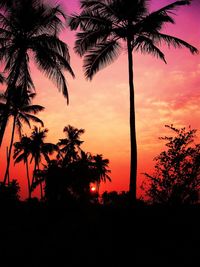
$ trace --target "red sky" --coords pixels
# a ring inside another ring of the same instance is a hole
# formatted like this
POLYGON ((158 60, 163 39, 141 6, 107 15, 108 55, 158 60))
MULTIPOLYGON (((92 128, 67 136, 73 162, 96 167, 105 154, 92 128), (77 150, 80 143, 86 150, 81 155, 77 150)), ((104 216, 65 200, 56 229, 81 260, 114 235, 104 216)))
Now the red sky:
MULTIPOLYGON (((65 125, 70 124, 78 128, 83 128, 87 131, 82 138, 85 142, 83 148, 89 152, 102 154, 110 160, 112 182, 101 186, 101 191, 108 190, 128 190, 129 182, 129 160, 130 156, 129 143, 129 98, 127 64, 127 58, 125 50, 113 64, 100 71, 91 82, 85 80, 82 70, 82 59, 73 53, 74 34, 67 29, 60 37, 69 44, 71 59, 71 64, 76 75, 74 80, 67 74, 70 98, 70 105, 66 106, 66 101, 51 82, 46 79, 38 70, 32 67, 32 74, 36 86, 37 96, 35 102, 46 107, 45 111, 39 115, 49 130, 47 141, 56 142, 64 136, 62 131, 65 125)), ((134 54, 134 74, 136 101, 137 136, 139 157, 138 174, 138 188, 145 177, 141 173, 153 171, 153 159, 164 147, 164 143, 158 140, 159 137, 169 133, 164 127, 165 124, 173 124, 177 127, 187 126, 191 125, 192 128, 200 129, 200 111, 199 107, 200 97, 200 55, 193 56, 185 49, 168 49, 164 46, 162 49, 166 55, 167 65, 152 56, 134 54)), ((191 6, 180 7, 177 11, 176 24, 168 26, 164 29, 165 33, 172 34, 200 48, 200 1, 194 0, 191 6)), ((11 177, 19 179, 22 189, 22 195, 26 197, 27 192, 24 166, 21 164, 11 168, 11 177)), ((1 170, 5 169, 5 148, 10 137, 10 128, 8 127, 4 141, 3 147, 0 152, 1 170)), ((64 1, 60 1, 69 13, 78 11, 78 0, 64 1)), ((168 0, 152 0, 151 11, 172 2, 168 0)), ((0 175, 0 180, 4 176, 2 171, 0 175)))

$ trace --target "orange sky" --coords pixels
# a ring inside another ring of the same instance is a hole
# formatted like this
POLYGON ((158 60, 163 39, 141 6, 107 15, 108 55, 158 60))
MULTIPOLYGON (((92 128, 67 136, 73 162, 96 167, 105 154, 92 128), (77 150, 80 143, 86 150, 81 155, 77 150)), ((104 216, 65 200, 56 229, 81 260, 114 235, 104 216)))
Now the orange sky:
MULTIPOLYGON (((76 75, 74 80, 67 74, 70 98, 70 105, 66 106, 66 101, 51 82, 46 79, 38 70, 32 67, 32 75, 35 83, 37 94, 35 102, 46 107, 45 111, 39 115, 49 130, 47 141, 56 142, 64 136, 62 131, 65 125, 70 124, 78 128, 83 128, 87 131, 82 138, 85 142, 83 148, 89 152, 102 154, 110 160, 112 182, 101 186, 101 191, 108 190, 128 190, 129 182, 129 160, 130 156, 129 143, 129 97, 127 63, 127 58, 125 50, 113 64, 100 71, 91 82, 85 80, 82 70, 82 60, 73 52, 74 34, 67 30, 62 34, 61 38, 68 43, 71 56, 71 64, 76 75)), ((173 124, 177 127, 184 126, 200 129, 200 111, 199 107, 200 97, 200 55, 193 56, 185 49, 169 49, 162 47, 168 63, 167 65, 155 58, 138 54, 134 54, 134 73, 136 100, 137 137, 139 158, 138 171, 138 188, 144 178, 141 173, 152 170, 153 163, 152 159, 164 148, 164 143, 157 138, 169 133, 164 127, 165 124, 173 124)), ((200 40, 200 1, 196 0, 191 6, 182 7, 177 11, 176 24, 165 28, 164 32, 175 35, 199 48, 200 40)), ((19 179, 22 189, 22 195, 26 197, 27 192, 24 166, 21 164, 12 168, 10 177, 19 179)), ((3 147, 0 152, 1 170, 4 170, 5 149, 10 137, 10 128, 8 127, 4 141, 3 147)), ((78 1, 74 0, 68 1, 63 0, 63 4, 69 12, 77 11, 78 1)), ((151 10, 172 2, 165 0, 153 0, 151 10)), ((4 176, 2 171, 0 175, 0 180, 4 176)))

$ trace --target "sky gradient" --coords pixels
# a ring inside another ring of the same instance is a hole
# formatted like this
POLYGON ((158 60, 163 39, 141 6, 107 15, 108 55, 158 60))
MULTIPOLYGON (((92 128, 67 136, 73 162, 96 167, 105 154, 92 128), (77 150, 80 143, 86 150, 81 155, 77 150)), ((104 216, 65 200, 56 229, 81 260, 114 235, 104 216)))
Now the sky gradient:
MULTIPOLYGON (((101 154, 110 161, 112 183, 102 184, 101 191, 117 191, 128 190, 129 184, 129 163, 130 159, 129 126, 129 98, 128 75, 127 56, 125 50, 114 63, 100 71, 91 82, 85 80, 82 69, 82 59, 73 53, 73 47, 76 33, 66 30, 61 36, 62 40, 66 41, 69 46, 71 57, 71 64, 77 79, 73 79, 66 73, 68 83, 70 100, 69 106, 66 105, 66 100, 53 84, 33 66, 31 70, 37 93, 34 103, 45 106, 46 110, 37 116, 44 121, 45 127, 49 129, 47 141, 56 143, 58 139, 64 137, 63 128, 69 124, 79 128, 84 128, 86 131, 82 138, 84 140, 83 149, 94 154, 101 154)), ((191 127, 200 130, 200 111, 199 107, 200 97, 200 55, 190 55, 189 50, 161 47, 167 58, 167 64, 149 55, 134 54, 134 77, 136 100, 136 119, 138 150, 138 189, 144 179, 143 172, 153 172, 153 158, 164 149, 164 143, 157 138, 167 134, 169 130, 165 129, 164 125, 173 123, 175 127, 191 127)), ((163 32, 179 37, 200 49, 200 4, 198 0, 194 0, 192 5, 179 8, 175 17, 177 24, 167 26, 163 32)), ((27 192, 25 173, 23 163, 11 168, 11 178, 18 178, 22 188, 22 195, 26 197, 27 192)), ((78 1, 74 0, 68 1, 61 1, 68 14, 78 11, 78 1)), ((10 129, 8 126, 0 156, 1 165, 5 170, 5 149, 10 137, 10 129)), ((150 9, 154 10, 174 1, 162 0, 153 0, 150 9)), ((0 174, 2 179, 4 171, 0 174)), ((28 128, 24 128, 25 133, 28 128)), ((140 195, 140 189, 137 194, 140 195)))

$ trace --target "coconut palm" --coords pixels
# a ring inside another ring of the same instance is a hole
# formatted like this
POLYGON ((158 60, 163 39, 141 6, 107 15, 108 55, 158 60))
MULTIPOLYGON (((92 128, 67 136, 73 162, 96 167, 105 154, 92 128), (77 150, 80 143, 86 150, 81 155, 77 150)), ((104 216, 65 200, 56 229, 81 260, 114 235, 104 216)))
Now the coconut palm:
MULTIPOLYGON (((31 139, 30 152, 32 157, 31 162, 34 160, 34 168, 32 180, 31 185, 32 189, 35 182, 36 177, 35 175, 40 169, 40 165, 42 161, 43 157, 48 164, 50 161, 49 155, 51 155, 56 151, 58 151, 58 146, 52 143, 45 143, 44 140, 45 140, 48 129, 42 129, 35 126, 31 134, 31 139)), ((43 199, 43 194, 42 183, 40 183, 41 199, 43 199)))
POLYGON ((86 78, 91 80, 96 73, 102 68, 115 60, 123 49, 128 52, 128 68, 129 80, 130 102, 130 130, 131 152, 130 183, 130 193, 134 200, 136 200, 136 187, 137 165, 137 150, 136 137, 134 87, 133 78, 133 52, 140 52, 143 54, 151 54, 166 62, 165 56, 159 47, 164 43, 171 47, 179 48, 184 47, 188 49, 192 54, 197 53, 197 49, 193 46, 182 40, 176 37, 163 33, 163 28, 166 23, 174 23, 173 15, 176 8, 180 6, 190 4, 190 1, 176 1, 154 12, 150 13, 148 9, 149 0, 95 0, 81 0, 81 7, 82 9, 79 15, 73 14, 69 21, 69 25, 72 30, 80 29, 76 37, 75 48, 75 52, 81 56, 84 56, 84 69, 86 78))
MULTIPOLYGON (((9 149, 8 151, 7 164, 6 170, 4 178, 4 182, 5 184, 8 178, 8 184, 9 182, 9 171, 11 155, 14 138, 15 132, 16 127, 21 138, 22 129, 22 125, 23 123, 27 125, 31 128, 30 120, 36 123, 40 123, 43 127, 43 122, 33 114, 36 114, 41 111, 45 108, 39 105, 31 105, 30 103, 33 98, 34 98, 35 94, 31 94, 27 92, 26 93, 25 95, 22 87, 18 87, 12 91, 12 95, 10 99, 10 103, 9 107, 8 118, 13 117, 13 122, 11 138, 9 149)), ((7 94, 5 93, 0 95, 0 120, 1 122, 2 115, 7 107, 7 94)))
POLYGON ((104 159, 102 155, 100 154, 96 154, 98 155, 93 156, 93 164, 95 180, 97 185, 97 189, 99 192, 100 183, 102 182, 111 181, 111 179, 109 175, 108 175, 111 171, 108 169, 109 161, 108 159, 104 159))
POLYGON ((66 135, 67 137, 59 140, 58 145, 60 148, 59 152, 60 154, 63 158, 63 164, 65 165, 77 159, 78 152, 80 151, 80 145, 84 142, 80 140, 80 136, 86 131, 83 129, 78 129, 70 125, 69 125, 65 127, 63 131, 66 135))
POLYGON ((70 58, 68 48, 68 46, 58 38, 58 35, 64 27, 65 14, 64 13, 59 5, 53 6, 42 0, 14 0, 9 2, 9 4, 1 8, 0 17, 0 61, 4 62, 4 70, 7 75, 8 86, 6 91, 7 93, 7 107, 4 112, 0 130, 0 145, 1 145, 7 123, 10 101, 13 89, 19 86, 23 87, 24 91, 33 90, 34 86, 30 71, 30 61, 34 61, 39 69, 46 74, 47 77, 54 81, 59 89, 67 99, 68 103, 68 92, 65 77, 62 71, 67 70, 74 78, 74 74, 70 65, 70 58))
POLYGON ((30 154, 31 139, 25 135, 21 137, 20 141, 14 143, 14 153, 13 157, 15 160, 15 164, 20 162, 23 161, 26 166, 26 171, 28 186, 28 197, 31 198, 31 185, 29 173, 29 169, 28 158, 30 154))

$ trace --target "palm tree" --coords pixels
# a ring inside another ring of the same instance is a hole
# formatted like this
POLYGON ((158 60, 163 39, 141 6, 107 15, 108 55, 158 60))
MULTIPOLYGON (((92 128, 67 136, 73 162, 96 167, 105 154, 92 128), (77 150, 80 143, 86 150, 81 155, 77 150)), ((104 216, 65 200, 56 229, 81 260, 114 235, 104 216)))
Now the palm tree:
POLYGON ((15 160, 15 164, 20 162, 23 161, 26 166, 26 170, 28 186, 28 197, 31 198, 31 185, 29 173, 28 156, 29 158, 30 153, 31 139, 25 135, 21 137, 20 141, 14 143, 14 153, 13 157, 15 160))
POLYGON ((115 60, 122 50, 124 43, 124 48, 128 55, 128 68, 129 80, 130 102, 130 131, 131 151, 130 184, 129 188, 133 202, 136 198, 137 157, 136 129, 135 120, 135 102, 133 76, 133 52, 138 52, 150 54, 159 58, 166 63, 165 57, 163 53, 159 48, 162 43, 178 48, 185 47, 193 54, 198 52, 195 47, 176 37, 165 34, 161 31, 166 23, 174 23, 173 12, 177 7, 190 4, 190 1, 185 0, 181 1, 177 1, 149 14, 148 7, 148 0, 95 0, 81 0, 81 6, 82 10, 79 15, 72 15, 69 21, 69 25, 72 30, 81 29, 77 34, 77 38, 75 44, 75 52, 81 56, 84 56, 84 69, 86 78, 91 80, 96 73, 102 68, 115 60))
POLYGON ((68 48, 68 46, 58 38, 58 35, 64 27, 65 14, 64 13, 59 5, 53 6, 42 0, 15 0, 9 1, 9 4, 5 5, 6 1, 2 1, 0 16, 0 61, 5 62, 4 70, 7 75, 8 86, 6 91, 7 95, 7 101, 0 129, 0 146, 1 146, 5 130, 7 124, 10 101, 12 92, 16 87, 21 86, 25 91, 34 89, 34 85, 31 76, 29 62, 33 59, 39 69, 47 75, 47 77, 54 81, 59 89, 67 99, 68 103, 68 92, 63 70, 68 71, 74 78, 74 74, 70 65, 70 58, 68 48))
MULTIPOLYGON (((48 131, 48 129, 42 129, 35 126, 31 134, 31 139, 30 152, 32 157, 31 162, 34 160, 34 168, 32 180, 31 185, 32 190, 34 185, 36 177, 35 175, 40 169, 40 163, 42 162, 42 158, 44 158, 48 164, 50 161, 49 155, 52 155, 55 151, 59 150, 58 149, 57 145, 50 143, 45 143, 44 140, 48 131)), ((41 199, 43 199, 43 194, 42 183, 40 183, 41 199)))
POLYGON ((80 136, 86 131, 83 129, 78 129, 70 125, 69 125, 65 127, 64 126, 63 132, 67 134, 65 135, 68 136, 64 139, 60 139, 58 143, 58 145, 60 148, 59 152, 60 154, 63 158, 63 164, 65 165, 77 159, 78 152, 80 151, 80 145, 84 142, 80 140, 80 136))
POLYGON ((102 155, 100 154, 96 154, 98 155, 93 156, 93 166, 94 170, 95 180, 97 184, 97 189, 99 193, 100 182, 104 181, 102 182, 111 181, 111 179, 108 174, 111 172, 108 168, 109 161, 108 159, 104 159, 102 155))
MULTIPOLYGON (((8 178, 8 184, 9 182, 9 171, 11 155, 14 138, 15 132, 15 128, 17 127, 19 134, 21 138, 22 128, 22 123, 26 124, 31 128, 30 120, 31 121, 38 123, 40 123, 43 127, 43 123, 40 119, 32 114, 36 114, 40 111, 44 110, 44 107, 43 107, 39 105, 31 105, 30 103, 33 98, 34 98, 35 94, 31 94, 27 92, 25 95, 22 87, 17 87, 16 89, 12 91, 12 94, 9 103, 9 107, 8 118, 13 116, 13 122, 11 138, 7 159, 7 165, 5 174, 4 178, 4 182, 5 184, 8 178)), ((1 95, 0 96, 0 118, 2 118, 2 113, 3 115, 6 108, 7 110, 7 94, 5 93, 1 95)))

